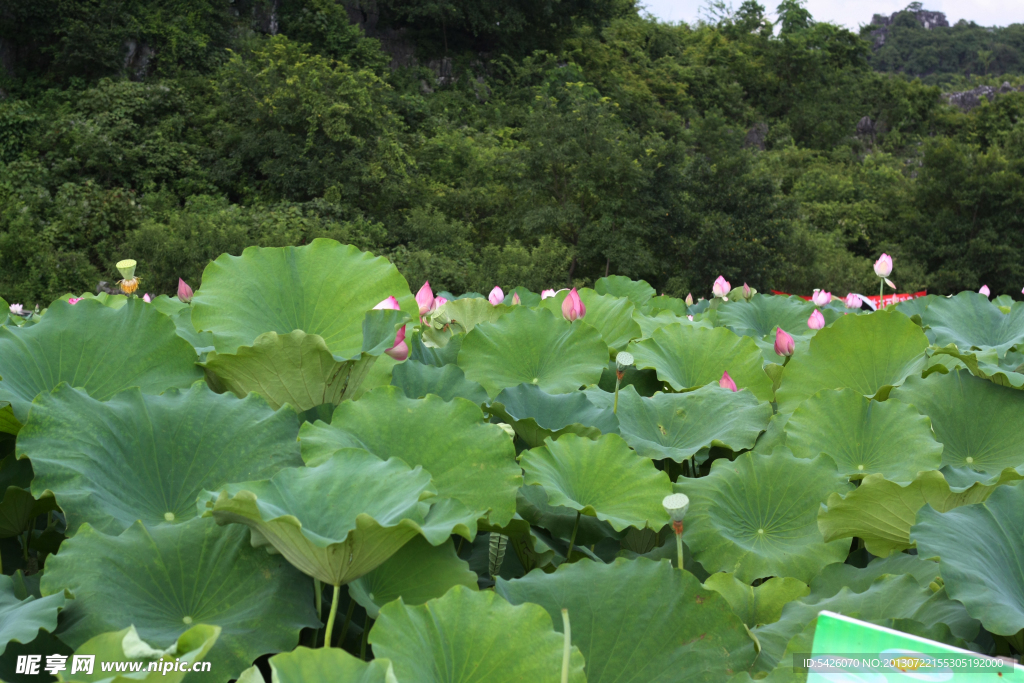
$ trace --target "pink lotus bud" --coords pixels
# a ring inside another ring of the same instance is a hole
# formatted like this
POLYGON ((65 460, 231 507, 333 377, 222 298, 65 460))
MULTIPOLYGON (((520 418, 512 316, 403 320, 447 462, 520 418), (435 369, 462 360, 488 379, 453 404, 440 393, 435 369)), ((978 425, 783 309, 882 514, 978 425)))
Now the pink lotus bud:
POLYGON ((179 281, 177 293, 179 301, 186 303, 190 303, 194 294, 193 290, 183 279, 179 278, 179 281))
POLYGON ((499 286, 495 286, 491 291, 488 297, 488 301, 493 305, 497 305, 501 304, 504 300, 505 296, 503 291, 499 286))
POLYGON ((571 322, 576 320, 585 316, 586 312, 585 306, 580 299, 576 289, 572 288, 562 303, 562 310, 564 318, 571 322))
POLYGON ((822 329, 825 325, 825 321, 823 316, 820 311, 816 309, 810 316, 807 323, 809 328, 816 330, 822 329))
POLYGON ((694 320, 694 316, 692 315, 687 315, 687 319, 692 322, 694 320))
POLYGON ((862 307, 862 300, 859 294, 852 293, 848 293, 844 300, 844 305, 848 308, 856 308, 858 309, 862 307))
POLYGON ((815 289, 812 298, 813 303, 818 306, 824 306, 831 302, 832 297, 831 293, 821 290, 815 289))
POLYGON ((150 294, 149 293, 145 293, 143 297, 143 301, 146 303, 151 303, 152 299, 150 294))
POLYGON ((521 304, 521 300, 517 292, 513 294, 512 305, 514 306, 519 305, 521 304))
POLYGON ((748 284, 744 282, 742 291, 742 295, 744 299, 749 301, 752 297, 753 294, 751 289, 748 284))
POLYGON ((891 257, 884 252, 874 264, 874 271, 879 278, 886 278, 891 274, 893 266, 893 262, 891 257))
POLYGON ((984 296, 989 297, 991 293, 989 288, 987 285, 983 285, 979 290, 979 293, 983 294, 984 296))
POLYGON ((542 290, 541 295, 541 300, 551 297, 555 296, 555 289, 545 289, 547 290, 542 290))
POLYGON ((415 299, 419 307, 419 313, 421 316, 425 315, 433 309, 434 296, 428 280, 426 281, 417 293, 415 299))
POLYGON ((410 350, 405 340, 405 326, 403 325, 397 332, 394 344, 391 348, 387 349, 385 353, 396 360, 403 361, 409 357, 410 350))
POLYGON ((397 300, 394 296, 390 296, 382 301, 380 303, 373 307, 373 310, 401 310, 397 300))
POLYGON ((688 293, 685 299, 685 303, 688 307, 693 305, 693 300, 692 293, 688 293))
POLYGON ((435 310, 441 306, 447 303, 449 301, 444 297, 439 296, 434 298, 433 304, 431 308, 431 312, 435 310))
POLYGON ((793 338, 781 328, 777 328, 777 332, 774 347, 776 354, 786 357, 792 356, 795 350, 795 343, 793 338))
POLYGON ((70 305, 74 305, 81 301, 82 299, 81 297, 75 298, 68 298, 68 302, 70 305))
POLYGON ((713 293, 715 297, 724 298, 728 295, 731 290, 731 286, 729 282, 725 280, 723 276, 719 276, 715 281, 713 285, 713 293))
POLYGON ((720 387, 727 389, 734 392, 738 390, 737 386, 726 370, 723 375, 719 382, 720 387))

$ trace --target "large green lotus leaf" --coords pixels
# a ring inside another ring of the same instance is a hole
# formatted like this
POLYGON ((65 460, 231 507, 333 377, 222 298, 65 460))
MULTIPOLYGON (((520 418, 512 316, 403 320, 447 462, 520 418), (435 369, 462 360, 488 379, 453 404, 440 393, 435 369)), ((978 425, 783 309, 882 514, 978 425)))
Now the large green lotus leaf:
POLYGON ((906 315, 911 318, 917 317, 919 322, 925 312, 932 302, 939 300, 941 297, 934 295, 927 295, 925 296, 907 300, 896 304, 895 308, 906 315))
POLYGON ((428 346, 423 341, 421 332, 417 330, 411 334, 407 334, 406 340, 410 350, 409 360, 418 362, 436 367, 441 367, 451 364, 455 364, 464 338, 461 334, 453 336, 444 347, 428 346))
POLYGON ((776 394, 779 412, 792 413, 804 400, 823 389, 850 388, 865 396, 877 396, 884 399, 891 387, 900 385, 908 376, 920 373, 927 361, 925 353, 929 343, 923 331, 906 316, 893 309, 866 315, 847 315, 817 333, 810 342, 809 354, 793 357, 783 373, 781 387, 776 394))
POLYGON ((412 316, 418 315, 418 309, 405 280, 389 261, 332 240, 320 238, 305 246, 272 248, 248 247, 239 257, 223 254, 205 268, 201 286, 192 300, 192 323, 197 330, 212 332, 217 353, 235 354, 240 346, 252 346, 261 333, 276 332, 283 335, 298 330, 321 337, 332 354, 341 359, 349 359, 359 354, 363 346, 362 326, 365 314, 388 296, 395 296, 405 312, 412 316))
POLYGON ((620 432, 627 443, 643 456, 654 459, 670 459, 679 462, 691 457, 701 449, 713 446, 721 446, 736 451, 752 448, 759 434, 767 428, 772 414, 771 405, 760 402, 749 390, 734 392, 712 384, 690 392, 679 394, 656 393, 652 398, 643 398, 630 386, 620 391, 618 413, 620 432))
POLYGON ((648 300, 640 309, 640 313, 647 315, 656 315, 663 311, 669 311, 678 316, 685 317, 690 311, 690 307, 687 306, 686 302, 682 299, 661 294, 648 300))
POLYGON ((772 382, 764 372, 761 354, 756 344, 749 338, 739 336, 724 328, 709 329, 675 324, 656 330, 650 338, 630 344, 629 349, 635 359, 637 368, 654 368, 660 379, 669 383, 675 391, 691 390, 720 380, 727 371, 739 388, 748 388, 760 401, 770 401, 772 397, 772 382))
MULTIPOLYGON (((311 649, 304 647, 299 647, 291 652, 276 655, 268 660, 272 674, 271 683, 397 683, 390 660, 378 658, 366 662, 339 648, 327 648, 311 649)), ((255 665, 240 676, 237 683, 267 683, 255 665)))
POLYGON ((929 416, 936 438, 943 444, 942 466, 968 470, 988 477, 997 476, 1007 468, 1024 468, 1024 442, 1020 437, 1019 425, 1024 412, 1024 393, 975 377, 965 371, 957 369, 946 374, 934 373, 925 379, 911 378, 904 385, 891 393, 891 398, 913 406, 923 414, 929 416))
POLYGON ((849 588, 854 592, 865 592, 880 576, 911 574, 916 580, 921 588, 927 587, 940 576, 938 562, 903 553, 893 553, 887 557, 873 559, 864 568, 844 563, 835 563, 827 566, 811 581, 809 598, 804 602, 811 602, 836 595, 844 588, 849 588))
POLYGON ((980 620, 988 631, 1009 637, 1024 628, 1024 485, 998 487, 984 502, 941 513, 930 507, 921 508, 917 516, 917 524, 911 529, 911 539, 916 542, 919 554, 924 557, 939 557, 941 574, 950 597, 963 603, 971 615, 980 620))
MULTIPOLYGON (((204 662, 204 658, 216 642, 222 630, 220 626, 194 625, 167 648, 161 648, 159 644, 142 641, 133 625, 116 632, 102 634, 90 639, 75 651, 75 655, 92 655, 96 662, 142 662, 141 672, 122 674, 104 672, 100 666, 94 665, 91 676, 82 672, 70 674, 72 659, 68 659, 66 672, 58 674, 58 681, 72 683, 127 683, 135 681, 180 683, 188 675, 187 671, 174 670, 184 663, 190 667, 196 662, 204 662), (146 672, 153 662, 166 662, 167 671, 162 671, 163 665, 151 672, 146 672)), ((211 665, 210 672, 214 673, 211 665)))
POLYGON ((566 393, 578 390, 582 386, 596 383, 608 361, 608 347, 596 329, 580 320, 572 324, 544 309, 533 310, 519 306, 494 323, 482 323, 467 334, 458 357, 458 364, 465 372, 467 379, 480 383, 492 398, 504 388, 526 383, 535 384, 548 393, 566 393))
POLYGON ((934 439, 929 418, 903 403, 892 401, 880 402, 867 398, 854 389, 822 390, 803 402, 790 417, 786 425, 786 444, 798 458, 814 458, 823 453, 832 458, 841 474, 857 480, 869 474, 879 473, 889 480, 905 484, 914 480, 918 472, 939 469, 942 461, 943 445, 934 439))
MULTIPOLYGON (((397 331, 409 318, 404 312, 391 310, 376 310, 366 313, 363 322, 362 350, 350 359, 332 354, 322 337, 297 330, 283 335, 273 332, 260 335, 252 346, 240 347, 234 355, 210 351, 203 365, 211 382, 219 391, 230 390, 241 398, 253 391, 262 394, 276 409, 287 402, 301 412, 326 403, 337 404, 346 399, 358 398, 358 392, 380 356, 393 345, 397 331)), ((382 383, 391 381, 389 376, 382 383)))
POLYGON ((825 542, 818 528, 816 516, 820 505, 832 492, 846 492, 853 488, 826 455, 811 459, 797 458, 784 448, 778 448, 770 455, 743 453, 733 461, 722 459, 714 461, 708 476, 694 479, 680 478, 675 485, 676 490, 689 496, 691 503, 685 526, 684 539, 698 561, 709 571, 728 571, 746 583, 768 576, 792 577, 807 583, 827 564, 844 560, 849 552, 849 543, 842 541, 825 542))
MULTIPOLYGON (((880 474, 869 475, 862 480, 859 487, 845 496, 833 493, 818 514, 819 528, 827 541, 855 537, 863 540, 868 551, 874 555, 884 557, 911 547, 910 531, 916 520, 917 512, 927 504, 942 512, 962 506, 984 501, 996 487, 976 484, 964 490, 953 491, 940 471, 922 471, 910 485, 902 485, 888 481, 880 474)), ((1021 480, 1023 476, 1010 469, 999 484, 1021 480)))
POLYGON ((655 289, 644 280, 635 281, 625 276, 611 275, 599 279, 595 282, 594 291, 600 295, 610 295, 616 297, 624 297, 629 299, 638 309, 657 294, 655 289))
POLYGON ((0 656, 4 653, 8 644, 12 642, 27 644, 34 640, 41 629, 51 633, 57 628, 58 612, 65 607, 65 598, 63 592, 40 598, 31 595, 19 596, 15 589, 14 579, 10 576, 0 575, 0 656))
POLYGON ((15 435, 20 431, 21 425, 19 421, 14 417, 13 408, 9 402, 3 402, 0 406, 0 433, 5 433, 15 435))
POLYGON ((116 311, 94 301, 83 301, 73 306, 56 301, 38 323, 27 328, 0 328, 0 401, 9 401, 19 422, 25 422, 32 400, 42 392, 51 390, 62 382, 85 389, 91 396, 103 401, 128 387, 139 387, 143 393, 158 394, 171 387, 187 387, 202 376, 193 347, 177 335, 173 321, 137 298, 116 311))
MULTIPOLYGON (((862 620, 891 627, 899 626, 894 620, 909 619, 928 625, 953 621, 963 614, 963 607, 945 595, 943 590, 934 593, 928 586, 922 587, 912 574, 892 575, 886 574, 877 579, 865 590, 857 591, 845 586, 827 598, 813 593, 806 598, 791 602, 784 607, 779 621, 753 629, 762 649, 751 670, 752 673, 771 671, 782 662, 787 644, 817 618, 820 611, 827 610, 862 620)), ((952 632, 958 637, 973 638, 977 633, 977 621, 959 625, 952 632)))
POLYGON ((807 596, 810 590, 806 584, 793 578, 774 577, 755 587, 738 580, 733 574, 718 572, 708 577, 704 582, 704 588, 717 592, 726 599, 734 613, 750 628, 774 622, 778 620, 785 605, 792 601, 807 596))
POLYGON ((586 674, 588 683, 676 683, 685 671, 685 680, 705 683, 724 682, 735 672, 749 667, 755 655, 741 621, 732 613, 723 597, 716 592, 705 590, 691 573, 673 568, 668 561, 655 562, 644 558, 629 560, 619 558, 609 565, 587 561, 561 565, 552 575, 536 570, 522 578, 510 581, 499 579, 495 590, 514 604, 537 603, 547 610, 557 629, 561 630, 561 609, 568 609, 573 642, 578 645, 586 660, 586 674))
MULTIPOLYGON (((997 385, 1018 389, 1024 388, 1024 374, 1017 371, 1023 369, 1019 367, 1008 368, 1003 366, 1004 360, 997 358, 995 351, 961 352, 952 344, 945 347, 934 349, 932 356, 929 360, 929 365, 937 363, 941 356, 949 356, 960 362, 953 366, 963 366, 974 376, 988 380, 997 385)), ((1013 351, 1006 356, 1013 355, 1013 351)), ((941 372, 941 367, 936 369, 941 372)))
MULTIPOLYGON (((484 322, 494 322, 511 310, 509 305, 492 305, 488 300, 481 297, 450 300, 427 316, 421 329, 422 341, 438 349, 448 347, 453 339, 460 340, 477 325, 484 322)), ((454 348, 455 356, 461 347, 454 348)), ((505 298, 511 303, 510 295, 505 298)))
POLYGON ((524 484, 542 486, 547 493, 550 504, 569 508, 610 523, 619 532, 631 526, 640 529, 647 527, 658 530, 670 522, 660 502, 672 492, 671 482, 665 473, 656 469, 652 461, 636 456, 621 437, 615 434, 607 434, 594 441, 571 433, 521 455, 520 462, 525 474, 524 484))
POLYGON ((419 465, 429 472, 439 495, 456 499, 497 526, 505 526, 515 513, 515 495, 522 482, 512 440, 500 426, 487 423, 480 407, 458 397, 448 402, 437 396, 429 395, 423 399, 406 398, 398 387, 382 387, 368 393, 358 401, 342 403, 336 410, 330 426, 320 423, 303 425, 299 433, 303 459, 310 465, 342 447, 361 447, 383 459, 398 457, 413 466, 419 465))
MULTIPOLYGON (((213 350, 214 345, 213 336, 210 332, 198 332, 194 327, 191 320, 191 305, 182 302, 176 298, 172 298, 165 295, 160 295, 152 299, 151 304, 161 312, 170 317, 174 321, 178 335, 190 343, 200 355, 213 350)), ((113 299, 122 299, 125 297, 109 297, 113 299)))
POLYGON ((31 460, 36 475, 31 485, 36 496, 52 491, 66 516, 70 536, 85 522, 101 532, 118 534, 139 519, 149 526, 186 521, 196 516, 195 498, 205 489, 214 489, 231 482, 270 477, 281 469, 302 465, 297 441, 298 417, 291 411, 273 412, 258 395, 240 400, 230 395, 217 395, 199 381, 187 391, 171 390, 160 396, 147 395, 131 388, 103 402, 65 384, 38 397, 18 440, 18 454, 31 460))
POLYGON ((116 537, 103 534, 85 524, 74 537, 64 542, 57 554, 48 558, 40 589, 44 595, 59 594, 66 590, 75 598, 68 608, 68 623, 62 626, 61 639, 75 649, 96 636, 133 625, 143 641, 158 644, 171 644, 197 623, 222 627, 221 636, 205 658, 218 680, 228 681, 265 653, 288 650, 297 645, 300 629, 320 625, 313 604, 312 583, 280 557, 251 546, 248 530, 241 526, 218 527, 212 520, 197 518, 183 524, 146 528, 140 521, 116 537))
POLYGON ((406 605, 419 605, 443 595, 453 586, 461 585, 472 590, 477 590, 477 575, 469 569, 468 563, 459 558, 451 538, 438 546, 433 546, 424 538, 416 536, 381 565, 359 578, 348 584, 349 595, 364 608, 371 619, 377 619, 380 607, 400 597, 406 605))
POLYGON ((401 388, 406 397, 415 399, 424 398, 428 394, 438 395, 448 402, 456 397, 464 398, 478 405, 488 402, 487 392, 478 383, 467 380, 461 368, 456 365, 446 365, 438 367, 411 360, 396 365, 392 372, 391 385, 401 388))
POLYGON ((346 584, 379 566, 418 533, 423 534, 432 545, 441 545, 454 532, 473 539, 476 519, 471 513, 459 524, 445 525, 430 508, 430 502, 419 502, 431 497, 429 473, 419 468, 412 469, 398 458, 384 461, 361 449, 343 449, 334 453, 315 466, 284 469, 268 480, 238 483, 223 487, 217 496, 208 495, 205 506, 219 524, 241 523, 253 529, 253 545, 270 545, 301 571, 327 584, 336 586, 346 584))
MULTIPOLYGON (((599 294, 588 288, 577 290, 581 300, 586 308, 585 322, 597 329, 608 346, 613 357, 616 352, 624 350, 630 341, 641 337, 642 333, 640 325, 633 319, 635 306, 628 298, 599 294)), ((550 310, 557 317, 561 317, 561 306, 569 292, 563 291, 540 302, 540 307, 550 310)))
MULTIPOLYGON (((398 680, 420 683, 557 683, 561 678, 563 639, 553 628, 549 616, 537 605, 511 605, 492 591, 477 592, 457 585, 444 596, 420 606, 408 606, 400 599, 384 606, 369 635, 374 654, 391 660, 398 680)), ((571 649, 569 682, 582 683, 588 679, 583 675, 584 658, 575 646, 571 649)))
POLYGON ((815 309, 813 304, 797 297, 769 296, 755 293, 750 301, 729 302, 718 309, 718 323, 726 327, 738 335, 761 339, 769 335, 774 335, 776 327, 780 327, 794 337, 813 336, 815 331, 810 329, 807 324, 808 319, 815 309))
POLYGON ((617 433, 619 429, 618 420, 610 408, 597 408, 582 391, 565 394, 548 394, 533 384, 523 384, 518 386, 504 389, 494 399, 486 410, 514 428, 517 435, 530 447, 541 447, 547 438, 558 439, 562 434, 571 433, 596 439, 603 433, 617 433))
POLYGON ((33 521, 40 515, 58 509, 52 493, 44 493, 37 499, 29 491, 17 486, 8 486, 0 503, 0 539, 15 537, 25 532, 33 521))
POLYGON ((679 324, 690 327, 699 327, 711 329, 715 326, 710 321, 704 318, 696 319, 692 321, 687 318, 677 315, 671 311, 666 310, 662 310, 653 315, 647 315, 638 313, 634 313, 633 318, 637 322, 641 329, 641 338, 649 338, 658 329, 674 324, 679 324))
POLYGON ((922 315, 922 321, 930 327, 928 335, 938 347, 954 344, 962 351, 977 349, 983 351, 994 351, 1000 356, 1004 355, 1009 349, 1024 341, 1024 305, 1013 306, 1009 314, 1005 314, 984 295, 976 292, 964 291, 951 298, 936 298, 922 315))

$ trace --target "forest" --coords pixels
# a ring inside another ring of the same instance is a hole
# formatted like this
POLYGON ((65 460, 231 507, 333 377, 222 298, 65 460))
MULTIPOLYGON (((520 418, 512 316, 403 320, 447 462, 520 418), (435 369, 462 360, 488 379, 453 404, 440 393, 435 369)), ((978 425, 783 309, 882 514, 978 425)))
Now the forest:
POLYGON ((205 265, 222 253, 239 254, 247 246, 304 245, 319 237, 333 238, 389 258, 410 283, 431 282, 437 291, 588 286, 608 274, 647 280, 659 294, 708 296, 716 275, 759 289, 809 294, 813 288, 870 293, 878 285, 870 264, 884 251, 895 259, 898 290, 943 294, 988 285, 995 294, 1020 292, 1024 282, 1024 78, 1024 26, 987 29, 969 23, 926 30, 915 20, 916 4, 893 17, 883 46, 874 45, 870 24, 858 32, 814 19, 799 0, 768 8, 747 0, 736 9, 716 4, 694 25, 661 23, 629 0, 106 0, 0 0, 0 297, 29 307, 117 280, 116 261, 136 258, 147 293, 174 293, 179 277, 198 286, 205 265), (1005 84, 1004 92, 968 111, 947 103, 944 92, 1005 84))

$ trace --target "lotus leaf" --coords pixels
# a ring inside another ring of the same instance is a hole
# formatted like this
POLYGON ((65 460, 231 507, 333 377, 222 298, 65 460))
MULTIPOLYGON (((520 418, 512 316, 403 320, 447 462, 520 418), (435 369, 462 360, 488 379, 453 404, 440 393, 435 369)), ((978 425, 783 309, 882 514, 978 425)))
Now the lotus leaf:
POLYGON ((29 643, 34 640, 41 629, 52 633, 57 627, 58 612, 65 607, 65 598, 63 592, 40 598, 30 595, 19 596, 16 592, 14 578, 0 574, 0 656, 4 653, 9 643, 29 643))
POLYGON ((783 607, 791 601, 807 596, 810 590, 806 584, 795 579, 775 577, 755 587, 738 580, 732 574, 720 572, 711 575, 704 582, 704 588, 719 593, 726 599, 734 613, 750 628, 774 622, 780 618, 783 607))
MULTIPOLYGON (((272 673, 271 683, 398 683, 389 660, 380 658, 366 662, 338 648, 309 649, 302 646, 289 653, 282 653, 270 658, 268 662, 272 673)), ((252 667, 239 678, 237 683, 267 683, 256 667, 252 667)))
POLYGON ((177 335, 172 320, 137 298, 116 311, 94 301, 83 301, 73 306, 56 301, 38 323, 29 327, 0 329, 0 401, 10 401, 15 419, 24 424, 33 399, 42 392, 52 390, 62 382, 81 388, 99 400, 105 400, 128 387, 138 387, 145 394, 158 394, 171 387, 184 388, 202 377, 202 371, 195 365, 196 355, 191 345, 177 335))
POLYGON ((572 434, 568 434, 521 455, 520 463, 525 473, 524 484, 543 486, 552 505, 567 507, 608 522, 619 532, 629 527, 659 529, 670 522, 660 502, 672 492, 670 480, 665 473, 657 470, 651 461, 636 456, 621 437, 615 434, 607 434, 595 441, 572 434))
POLYGON ((28 491, 17 486, 8 486, 0 504, 0 539, 14 537, 25 532, 33 521, 40 515, 58 509, 52 493, 44 492, 38 500, 28 491))
POLYGON ((439 495, 454 498, 500 527, 508 523, 515 511, 515 493, 522 481, 511 439, 499 426, 486 423, 481 408, 459 397, 447 402, 440 397, 429 395, 423 399, 406 398, 398 387, 381 387, 368 393, 358 401, 342 403, 336 410, 330 426, 320 423, 303 425, 299 433, 303 459, 311 465, 342 447, 361 447, 383 459, 399 457, 411 465, 421 465, 430 475, 439 495))
POLYGON ((327 584, 338 586, 348 583, 380 565, 420 532, 434 545, 442 544, 454 532, 472 539, 477 519, 470 514, 459 524, 448 524, 443 507, 433 511, 429 502, 420 502, 431 497, 429 474, 418 467, 413 470, 398 459, 383 461, 362 449, 342 449, 319 461, 316 466, 283 469, 268 480, 237 483, 223 487, 217 496, 209 496, 206 506, 218 524, 241 523, 253 529, 253 545, 270 545, 301 571, 327 584))
POLYGON ((976 377, 989 380, 996 385, 1020 389, 1024 386, 1024 374, 1018 372, 1019 368, 1008 368, 1002 367, 994 351, 984 352, 961 352, 957 350, 956 346, 952 344, 946 347, 935 349, 931 359, 933 363, 939 356, 949 356, 956 359, 976 377))
POLYGON ((654 368, 660 379, 668 383, 677 391, 688 391, 720 380, 724 372, 728 372, 739 388, 748 388, 760 401, 769 401, 772 397, 772 383, 762 368, 762 358, 757 346, 751 339, 739 336, 724 328, 711 329, 675 324, 656 330, 650 338, 629 344, 629 351, 633 354, 638 368, 654 368))
POLYGON ((964 291, 951 298, 940 297, 931 303, 921 316, 922 320, 929 327, 928 336, 939 346, 954 344, 962 351, 977 349, 981 351, 995 351, 1000 358, 1011 348, 1024 342, 1024 305, 1014 305, 1006 315, 984 295, 976 292, 964 291))
POLYGON ((205 268, 200 288, 192 299, 192 322, 197 330, 212 332, 216 351, 221 354, 235 354, 240 347, 252 346, 260 335, 271 331, 283 335, 299 330, 321 337, 330 353, 341 359, 352 359, 364 348, 363 322, 365 314, 387 297, 395 295, 406 314, 418 316, 418 309, 405 280, 388 260, 321 237, 304 246, 272 248, 248 247, 240 256, 222 255, 205 268))
POLYGON ((859 479, 869 474, 882 473, 888 480, 906 484, 913 481, 919 471, 936 470, 941 466, 943 446, 933 437, 930 420, 905 404, 894 401, 881 402, 870 399, 851 389, 821 391, 804 401, 791 416, 786 425, 786 444, 798 458, 812 458, 824 453, 832 459, 841 473, 853 479, 859 479))
POLYGON ((637 322, 641 329, 641 338, 649 338, 657 329, 677 323, 689 327, 699 327, 711 329, 715 326, 710 321, 704 318, 696 319, 691 321, 686 317, 680 316, 671 311, 666 310, 662 310, 652 315, 638 313, 634 313, 633 318, 637 322))
POLYGON ((643 280, 634 281, 627 277, 616 275, 599 278, 595 283, 594 289, 597 294, 618 297, 624 297, 628 299, 638 308, 642 306, 656 295, 656 290, 643 280))
MULTIPOLYGON (((551 620, 541 607, 531 604, 515 606, 509 604, 492 591, 476 592, 458 585, 443 597, 432 600, 421 606, 406 606, 400 598, 384 606, 369 636, 375 655, 391 659, 398 681, 415 681, 419 683, 557 683, 561 677, 563 638, 552 629, 551 620)), ((569 678, 570 683, 582 683, 588 679, 583 675, 584 658, 575 646, 571 650, 569 678)))
POLYGON ((297 442, 298 420, 292 411, 273 412, 258 395, 242 399, 213 393, 201 381, 186 391, 172 389, 159 396, 144 395, 137 389, 128 389, 103 402, 65 384, 39 397, 18 440, 18 454, 31 460, 35 474, 32 484, 36 497, 52 491, 66 516, 70 536, 85 522, 101 532, 118 534, 139 519, 148 526, 187 521, 196 515, 195 498, 205 489, 215 489, 230 482, 269 477, 283 468, 302 465, 297 442))
POLYGON ((392 375, 391 384, 400 388, 408 398, 424 398, 428 394, 438 395, 448 402, 456 397, 464 398, 478 405, 482 405, 488 401, 487 393, 478 383, 467 380, 462 370, 456 365, 446 365, 438 367, 411 360, 395 365, 392 375))
POLYGON ((652 398, 641 398, 631 386, 620 391, 618 412, 619 430, 626 442, 641 455, 653 459, 668 458, 680 463, 700 450, 712 446, 721 446, 736 451, 752 448, 759 434, 768 426, 772 413, 770 404, 760 402, 748 391, 733 392, 715 385, 709 385, 690 392, 679 394, 656 393, 652 398))
POLYGON ((755 656, 741 621, 729 610, 724 598, 716 592, 705 590, 691 573, 673 568, 668 561, 656 562, 641 558, 634 560, 617 559, 611 565, 586 561, 561 565, 552 575, 536 570, 521 579, 497 582, 496 591, 514 604, 537 603, 547 610, 557 630, 561 628, 560 609, 568 609, 573 641, 584 654, 587 683, 676 683, 684 670, 686 680, 709 683, 727 681, 734 672, 749 667, 755 656))
POLYGON ((963 603, 972 617, 978 618, 987 630, 1000 635, 1011 636, 1024 629, 1024 486, 1000 486, 983 502, 942 513, 929 506, 920 510, 910 536, 917 544, 919 556, 939 558, 941 574, 950 597, 963 603))
POLYGON ((842 541, 825 542, 818 528, 816 517, 820 505, 832 492, 846 492, 853 488, 825 455, 812 459, 796 458, 784 448, 777 448, 770 456, 746 452, 732 461, 722 459, 714 461, 708 476, 695 479, 680 478, 675 485, 676 490, 689 496, 691 503, 685 526, 684 539, 698 561, 709 571, 728 571, 746 583, 768 576, 792 577, 806 583, 827 564, 845 560, 850 543, 842 541))
POLYGON ((548 394, 533 384, 524 384, 502 390, 487 408, 490 413, 512 426, 519 437, 530 447, 538 447, 544 444, 545 438, 558 439, 562 434, 571 433, 596 439, 603 433, 617 433, 619 429, 618 420, 610 408, 599 408, 590 402, 584 393, 576 392, 569 394, 548 394))
POLYGON ((96 662, 143 662, 143 672, 121 675, 102 671, 100 667, 94 665, 92 675, 81 673, 70 674, 71 665, 67 672, 58 674, 58 681, 72 683, 128 683, 132 681, 162 682, 180 683, 189 673, 172 669, 182 662, 190 666, 195 662, 202 662, 217 640, 222 630, 220 626, 196 625, 183 633, 168 649, 158 649, 142 640, 133 626, 116 632, 102 634, 90 639, 75 651, 74 655, 94 655, 96 662), (151 662, 167 662, 168 671, 157 670, 146 673, 151 662))
MULTIPOLYGON (((624 350, 629 342, 642 336, 641 328, 634 319, 635 306, 629 299, 616 296, 599 294, 591 289, 579 289, 578 294, 586 309, 585 322, 597 329, 614 356, 616 352, 624 350)), ((542 302, 540 306, 549 310, 557 317, 561 317, 561 306, 569 292, 563 291, 554 297, 550 297, 542 302)))
POLYGON ((866 315, 848 315, 820 331, 812 338, 807 355, 794 356, 786 367, 779 390, 776 394, 779 413, 791 413, 806 399, 823 389, 850 388, 865 396, 877 396, 883 400, 892 387, 900 385, 911 375, 920 373, 925 364, 928 341, 921 328, 904 315, 892 309, 866 315))
POLYGON ((477 590, 477 576, 456 553, 453 542, 449 539, 439 546, 433 546, 424 538, 416 536, 382 564, 368 573, 348 584, 349 595, 366 610, 370 618, 377 619, 380 607, 400 597, 406 605, 419 605, 443 595, 453 586, 461 585, 471 590, 477 590))
POLYGON ((718 322, 738 335, 762 339, 769 335, 774 335, 775 329, 780 327, 794 337, 811 337, 816 332, 808 327, 807 320, 816 307, 811 303, 797 297, 767 296, 760 294, 754 294, 750 301, 729 302, 718 309, 718 322))
POLYGON ((220 527, 211 520, 196 518, 184 523, 147 529, 140 521, 115 537, 100 533, 86 523, 47 562, 41 585, 43 595, 61 594, 66 589, 75 598, 68 610, 68 625, 62 626, 61 639, 77 649, 96 636, 133 625, 142 641, 159 644, 173 643, 196 623, 222 627, 221 635, 206 657, 216 680, 226 681, 234 677, 263 653, 287 650, 296 646, 301 628, 318 626, 312 598, 312 584, 283 559, 250 546, 248 530, 240 526, 220 527))

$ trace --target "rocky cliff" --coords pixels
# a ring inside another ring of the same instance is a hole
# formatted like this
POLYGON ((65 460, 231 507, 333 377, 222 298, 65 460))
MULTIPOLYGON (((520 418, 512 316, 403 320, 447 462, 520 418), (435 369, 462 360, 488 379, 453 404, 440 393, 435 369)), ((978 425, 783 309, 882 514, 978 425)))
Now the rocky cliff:
POLYGON ((911 8, 894 13, 888 17, 878 14, 874 15, 870 25, 878 27, 870 31, 870 35, 876 48, 884 45, 890 28, 901 14, 909 14, 914 17, 920 26, 927 30, 941 27, 948 28, 950 25, 944 13, 925 10, 914 6, 919 4, 915 3, 911 8))

